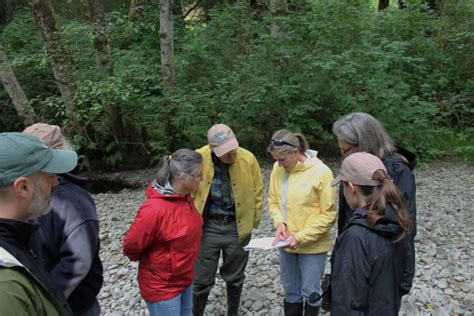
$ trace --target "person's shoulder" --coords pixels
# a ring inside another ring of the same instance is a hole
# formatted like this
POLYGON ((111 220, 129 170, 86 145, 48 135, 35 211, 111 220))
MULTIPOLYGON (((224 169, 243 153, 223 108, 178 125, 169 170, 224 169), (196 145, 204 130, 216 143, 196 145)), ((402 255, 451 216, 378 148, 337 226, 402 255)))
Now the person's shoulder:
POLYGON ((19 281, 23 280, 27 282, 30 282, 25 274, 27 272, 23 272, 19 269, 21 269, 21 267, 15 267, 15 268, 0 266, 0 281, 2 284, 2 289, 3 287, 4 282, 19 281))
POLYGON ((95 219, 97 216, 97 212, 95 207, 95 203, 90 193, 80 186, 70 182, 60 185, 54 188, 51 199, 51 212, 54 212, 58 214, 62 217, 83 219, 86 218, 95 219))
POLYGON ((317 183, 332 181, 333 177, 333 173, 331 169, 321 160, 316 156, 314 156, 309 158, 305 164, 308 168, 304 169, 314 175, 314 178, 317 183))
POLYGON ((396 146, 396 152, 390 155, 385 155, 382 160, 388 171, 397 172, 408 171, 412 171, 415 169, 417 162, 415 154, 401 147, 396 146))
POLYGON ((1 292, 10 294, 10 295, 29 296, 35 285, 34 283, 27 274, 26 270, 21 267, 10 268, 12 267, 0 267, 0 274, 1 292))
POLYGON ((316 160, 315 161, 314 168, 316 168, 316 170, 325 174, 331 175, 332 177, 333 173, 330 167, 329 167, 320 159, 316 157, 312 159, 316 160))
POLYGON ((204 156, 212 154, 211 153, 211 149, 209 145, 207 144, 195 150, 197 152, 204 156))
POLYGON ((402 157, 396 156, 391 156, 387 157, 384 157, 383 162, 387 170, 387 172, 391 178, 396 178, 400 176, 402 174, 412 174, 412 170, 409 165, 402 157))
POLYGON ((238 154, 237 159, 244 162, 249 163, 253 163, 258 162, 256 156, 250 151, 242 147, 238 147, 237 152, 238 154))
POLYGON ((358 219, 351 218, 347 228, 345 229, 341 235, 341 239, 348 240, 352 242, 360 241, 366 239, 367 234, 370 234, 370 230, 367 225, 367 222, 365 218, 356 218, 358 219))
POLYGON ((40 314, 55 315, 63 314, 67 311, 60 312, 54 307, 54 303, 51 299, 37 283, 29 276, 28 272, 15 268, 0 268, 0 315, 19 315, 24 313, 30 315, 36 315, 40 314))
POLYGON ((182 201, 185 202, 185 200, 173 198, 166 198, 163 194, 161 198, 149 198, 143 202, 139 209, 139 214, 142 216, 151 216, 155 217, 166 216, 169 210, 176 208, 180 203, 178 202, 182 201))

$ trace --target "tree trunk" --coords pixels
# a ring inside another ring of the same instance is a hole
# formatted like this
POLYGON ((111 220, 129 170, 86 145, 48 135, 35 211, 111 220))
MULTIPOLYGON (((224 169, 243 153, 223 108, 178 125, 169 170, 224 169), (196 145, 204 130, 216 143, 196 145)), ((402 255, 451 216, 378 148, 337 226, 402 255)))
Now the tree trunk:
POLYGON ((72 123, 74 123, 74 116, 75 110, 73 102, 73 98, 76 90, 73 78, 73 65, 72 60, 61 41, 60 35, 57 29, 52 6, 50 0, 29 0, 30 5, 32 8, 34 17, 42 35, 45 44, 48 57, 52 67, 54 77, 62 97, 65 102, 67 114, 72 123))
POLYGON ((16 110, 18 114, 22 119, 25 126, 28 126, 34 123, 34 113, 32 108, 29 104, 28 100, 24 92, 13 71, 5 53, 1 41, 0 44, 0 80, 5 88, 6 91, 10 97, 16 110))
POLYGON ((160 0, 160 42, 161 64, 162 79, 163 85, 165 92, 173 88, 176 82, 174 66, 173 59, 174 61, 174 44, 173 42, 174 38, 173 31, 174 33, 173 22, 173 4, 172 0, 160 0))
MULTIPOLYGON (((285 0, 271 0, 270 3, 270 9, 273 16, 277 18, 279 17, 286 16, 288 13, 287 1, 285 0)), ((274 19, 272 22, 271 27, 271 36, 274 37, 278 37, 283 35, 283 33, 279 24, 278 25, 278 21, 274 19)))
POLYGON ((108 38, 106 32, 105 17, 103 5, 101 0, 88 0, 89 6, 90 17, 90 21, 93 27, 93 42, 95 50, 97 64, 99 69, 103 72, 108 75, 112 74, 112 61, 110 53, 110 48, 108 38))
POLYGON ((390 0, 379 0, 378 9, 379 11, 388 8, 390 0))
POLYGON ((143 10, 143 6, 147 4, 149 0, 131 0, 129 16, 130 20, 134 22, 142 19, 144 15, 143 10))
MULTIPOLYGON (((95 51, 97 65, 100 71, 107 75, 111 75, 113 71, 112 60, 110 52, 110 48, 108 38, 106 33, 105 16, 103 5, 101 0, 88 0, 90 16, 90 20, 93 27, 93 43, 95 51)), ((123 135, 123 129, 122 118, 119 110, 112 104, 105 105, 105 111, 107 115, 111 130, 114 132, 118 139, 122 139, 123 135)))

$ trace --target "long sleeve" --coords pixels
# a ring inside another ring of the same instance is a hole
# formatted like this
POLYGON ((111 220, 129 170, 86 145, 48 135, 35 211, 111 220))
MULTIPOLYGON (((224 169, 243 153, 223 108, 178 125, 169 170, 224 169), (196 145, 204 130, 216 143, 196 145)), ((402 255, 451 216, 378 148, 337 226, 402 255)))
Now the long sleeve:
POLYGON ((57 265, 50 272, 51 277, 63 292, 67 299, 70 295, 83 279, 85 278, 89 271, 99 246, 98 237, 99 226, 97 221, 87 220, 73 229, 65 238, 59 249, 60 259, 57 265))
POLYGON ((416 235, 417 231, 416 204, 416 186, 414 174, 412 172, 406 164, 400 162, 396 165, 394 175, 392 175, 393 180, 395 184, 400 190, 405 198, 406 202, 407 209, 410 214, 412 221, 412 225, 411 230, 409 236, 413 240, 416 235))
POLYGON ((268 201, 269 213, 273 220, 274 226, 276 227, 280 224, 285 222, 284 216, 279 201, 281 200, 280 195, 281 195, 280 188, 277 182, 282 180, 278 175, 278 168, 277 164, 274 164, 273 168, 271 173, 269 186, 268 201))
POLYGON ((359 236, 348 231, 337 244, 334 256, 334 260, 332 268, 331 287, 332 300, 331 305, 331 316, 361 315, 365 315, 365 311, 368 309, 369 287, 368 281, 371 271, 371 267, 366 255, 363 242, 359 236))
POLYGON ((406 205, 412 221, 411 222, 412 226, 409 235, 402 242, 403 246, 402 247, 403 250, 401 254, 403 259, 403 266, 400 287, 400 294, 405 295, 411 290, 413 281, 415 274, 415 267, 416 263, 415 254, 415 248, 414 239, 417 233, 416 204, 416 184, 414 175, 408 166, 405 163, 399 162, 395 164, 392 176, 394 182, 402 193, 406 201, 406 205))
POLYGON ((252 166, 252 171, 254 188, 255 200, 255 207, 254 224, 253 228, 257 228, 260 222, 263 208, 263 180, 260 167, 258 161, 254 157, 254 162, 252 166))
POLYGON ((311 241, 317 240, 333 226, 336 220, 337 213, 335 203, 335 189, 330 185, 333 178, 332 172, 328 168, 321 176, 321 180, 315 188, 317 192, 318 201, 313 201, 320 206, 316 206, 321 210, 319 214, 315 212, 307 218, 305 228, 295 234, 296 239, 302 244, 311 241))
POLYGON ((157 227, 157 213, 153 206, 145 202, 140 208, 136 216, 123 240, 123 253, 133 261, 139 260, 143 250, 153 243, 159 236, 159 227, 157 227))

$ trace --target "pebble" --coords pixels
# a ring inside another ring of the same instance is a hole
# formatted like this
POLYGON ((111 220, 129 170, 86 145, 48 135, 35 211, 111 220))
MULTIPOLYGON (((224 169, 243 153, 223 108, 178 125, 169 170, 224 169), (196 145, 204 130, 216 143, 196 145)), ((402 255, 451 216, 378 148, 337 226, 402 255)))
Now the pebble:
POLYGON ((437 286, 442 289, 446 289, 448 285, 447 281, 445 280, 447 279, 442 279, 437 282, 437 286))
MULTIPOLYGON (((473 208, 474 166, 457 161, 436 161, 418 166, 415 172, 417 184, 417 202, 418 232, 415 238, 417 269, 411 292, 403 298, 400 314, 408 316, 417 315, 473 315, 474 289, 472 278, 473 228, 474 223, 473 208)), ((122 255, 121 244, 124 235, 145 197, 144 190, 156 171, 150 169, 117 173, 112 176, 142 188, 138 190, 123 190, 117 193, 102 193, 94 195, 100 221, 101 256, 104 267, 104 284, 98 296, 103 315, 111 316, 132 315, 148 315, 146 304, 140 295, 136 278, 138 263, 130 261, 122 255)), ((252 251, 248 262, 240 310, 240 315, 267 315, 278 316, 283 315, 283 301, 284 295, 280 281, 278 252, 273 250, 267 251, 252 251)), ((218 276, 206 309, 206 315, 226 315, 226 297, 225 282, 218 276)), ((265 208, 259 228, 253 232, 253 237, 273 236, 274 230, 265 203, 265 208)), ((266 166, 263 170, 267 190, 270 167, 266 166)), ((339 167, 339 162, 327 163, 335 172, 339 167)), ((335 226, 331 231, 334 237, 336 233, 335 226)), ((327 264, 328 272, 331 265, 327 264)))

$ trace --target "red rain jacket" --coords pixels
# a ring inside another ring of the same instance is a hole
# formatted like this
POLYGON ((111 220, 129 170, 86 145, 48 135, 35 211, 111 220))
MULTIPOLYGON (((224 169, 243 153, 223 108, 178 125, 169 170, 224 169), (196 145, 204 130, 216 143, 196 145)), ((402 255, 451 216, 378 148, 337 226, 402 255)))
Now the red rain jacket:
POLYGON ((145 190, 148 198, 139 209, 135 219, 132 223, 123 241, 123 253, 133 261, 139 260, 138 281, 142 297, 149 302, 156 302, 170 299, 178 295, 191 284, 194 278, 194 266, 198 256, 201 238, 202 217, 193 204, 191 197, 178 194, 166 195, 156 192, 151 185, 145 190))

